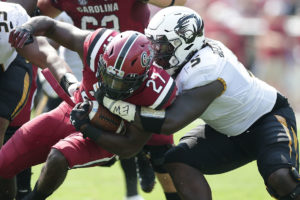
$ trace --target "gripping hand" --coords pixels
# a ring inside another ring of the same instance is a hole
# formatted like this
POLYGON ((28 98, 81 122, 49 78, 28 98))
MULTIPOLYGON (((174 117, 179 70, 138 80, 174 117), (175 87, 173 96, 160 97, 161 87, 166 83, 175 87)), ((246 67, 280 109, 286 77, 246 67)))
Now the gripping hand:
POLYGON ((72 110, 70 114, 70 120, 71 124, 75 127, 77 131, 81 131, 82 127, 90 122, 89 115, 89 109, 90 105, 88 101, 84 101, 86 102, 76 104, 74 108, 72 110))
POLYGON ((10 32, 9 39, 9 43, 11 43, 11 46, 15 48, 21 48, 25 45, 29 44, 33 42, 33 34, 32 36, 33 31, 31 26, 21 26, 14 29, 10 32))

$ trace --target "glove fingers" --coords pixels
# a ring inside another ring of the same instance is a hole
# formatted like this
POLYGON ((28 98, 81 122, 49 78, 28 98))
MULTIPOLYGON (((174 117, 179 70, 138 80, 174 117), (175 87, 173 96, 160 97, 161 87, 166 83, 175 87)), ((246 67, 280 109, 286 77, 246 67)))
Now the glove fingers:
POLYGON ((90 105, 88 101, 84 101, 81 106, 84 111, 87 112, 89 109, 90 105))
POLYGON ((12 47, 14 47, 14 43, 15 45, 13 38, 15 33, 15 29, 14 29, 10 32, 9 37, 9 43, 10 43, 12 47))
POLYGON ((27 33, 21 32, 17 39, 18 39, 18 43, 17 46, 18 48, 22 48, 23 47, 25 43, 28 39, 30 35, 31 34, 27 33))
POLYGON ((82 103, 78 103, 74 106, 73 110, 76 109, 80 109, 80 107, 82 103))
POLYGON ((20 40, 22 37, 20 36, 24 34, 20 31, 17 31, 14 38, 15 42, 16 49, 17 48, 18 48, 20 40))
POLYGON ((13 30, 15 31, 12 31, 10 35, 11 37, 11 45, 16 48, 17 47, 17 43, 16 38, 18 37, 19 33, 17 30, 13 30))

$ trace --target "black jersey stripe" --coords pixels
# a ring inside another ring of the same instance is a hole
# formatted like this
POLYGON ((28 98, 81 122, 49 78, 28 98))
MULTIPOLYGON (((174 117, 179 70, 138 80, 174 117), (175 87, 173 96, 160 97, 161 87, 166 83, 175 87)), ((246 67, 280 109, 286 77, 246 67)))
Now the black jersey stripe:
POLYGON ((159 110, 163 108, 163 107, 167 102, 170 98, 174 90, 176 84, 174 80, 167 94, 161 103, 157 106, 156 110, 159 110))
POLYGON ((115 68, 119 70, 122 68, 123 63, 124 59, 128 53, 131 47, 132 46, 139 35, 140 34, 133 34, 126 42, 118 56, 118 57, 115 63, 115 68))
POLYGON ((98 32, 98 33, 94 39, 89 47, 86 59, 86 61, 88 65, 89 67, 90 65, 91 55, 96 44, 103 34, 107 29, 103 28, 98 32))

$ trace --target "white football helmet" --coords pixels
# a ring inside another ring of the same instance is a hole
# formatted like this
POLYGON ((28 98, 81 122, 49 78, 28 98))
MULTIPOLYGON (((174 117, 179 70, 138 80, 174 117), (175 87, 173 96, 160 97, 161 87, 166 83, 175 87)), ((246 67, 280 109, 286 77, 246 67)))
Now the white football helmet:
POLYGON ((197 12, 189 8, 182 6, 173 6, 162 9, 154 15, 145 31, 145 35, 152 41, 153 48, 155 52, 155 62, 159 65, 165 69, 170 69, 174 70, 186 63, 190 59, 193 54, 203 46, 204 40, 204 24, 202 19, 197 12))

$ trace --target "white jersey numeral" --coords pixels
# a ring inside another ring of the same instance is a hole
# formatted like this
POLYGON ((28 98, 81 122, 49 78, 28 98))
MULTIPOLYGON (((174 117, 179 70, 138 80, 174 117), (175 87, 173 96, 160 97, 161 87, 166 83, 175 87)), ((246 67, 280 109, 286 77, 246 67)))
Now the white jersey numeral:
MULTIPOLYGON (((147 87, 150 87, 152 84, 153 90, 154 91, 157 93, 160 93, 163 88, 163 86, 158 86, 157 88, 156 83, 154 80, 149 80, 148 80, 146 84, 147 87)), ((158 73, 153 73, 151 76, 152 79, 154 79, 158 78, 164 83, 166 83, 165 79, 158 73)))
POLYGON ((103 27, 107 27, 109 23, 112 23, 112 27, 108 27, 115 30, 120 30, 119 20, 117 16, 115 15, 107 15, 109 16, 104 16, 101 20, 100 24, 95 17, 91 16, 85 16, 81 18, 81 28, 85 30, 87 30, 87 28, 88 24, 92 24, 94 26, 98 28, 103 27))

